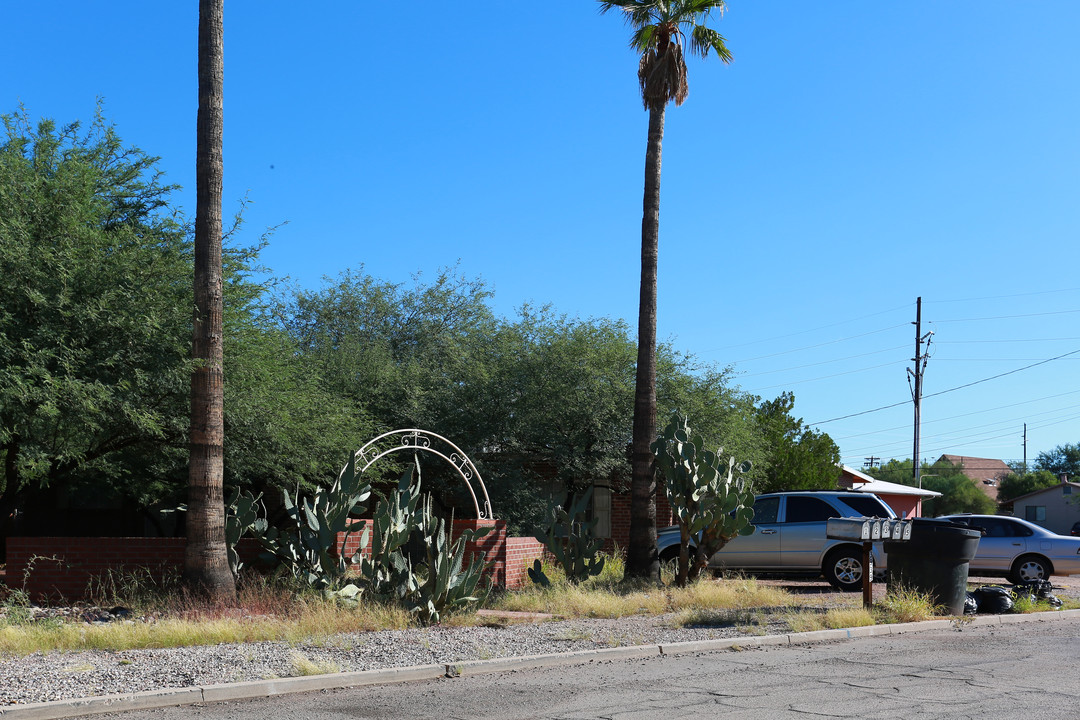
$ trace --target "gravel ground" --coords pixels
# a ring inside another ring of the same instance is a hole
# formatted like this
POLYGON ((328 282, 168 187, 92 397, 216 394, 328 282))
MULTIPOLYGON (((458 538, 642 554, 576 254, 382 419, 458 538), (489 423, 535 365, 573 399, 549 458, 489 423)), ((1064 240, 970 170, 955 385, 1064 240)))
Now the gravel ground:
POLYGON ((607 647, 780 633, 788 631, 786 623, 766 619, 751 626, 713 626, 706 628, 669 628, 670 617, 639 616, 614 620, 598 619, 510 624, 503 627, 447 627, 341 634, 323 642, 296 644, 273 642, 150 650, 35 653, 26 657, 0 659, 0 705, 67 699, 124 692, 236 682, 299 675, 303 664, 320 667, 322 672, 353 671, 582 650, 607 647))
MULTIPOLYGON (((671 616, 517 623, 502 626, 448 627, 343 634, 319 643, 292 644, 271 642, 155 650, 38 653, 24 657, 0 657, 0 705, 48 701, 147 690, 215 684, 299 675, 304 663, 320 667, 320 672, 353 671, 593 649, 607 647, 785 633, 790 630, 784 618, 789 610, 765 610, 736 616, 730 624, 677 628, 671 627, 671 616)), ((852 603, 852 595, 836 594, 820 581, 768 581, 807 596, 808 608, 852 603)), ((1054 578, 1061 597, 1080 598, 1080 578, 1054 578)), ((999 583, 1001 579, 971 579, 976 582, 999 583)), ((884 592, 884 585, 875 585, 875 598, 884 592)), ((98 623, 109 618, 89 617, 98 623)))

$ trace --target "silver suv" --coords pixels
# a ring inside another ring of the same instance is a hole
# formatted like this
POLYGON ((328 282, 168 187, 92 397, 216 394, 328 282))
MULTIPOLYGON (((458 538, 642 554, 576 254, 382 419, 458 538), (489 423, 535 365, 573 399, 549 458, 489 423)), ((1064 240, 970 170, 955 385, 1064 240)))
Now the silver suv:
MULTIPOLYGON (((895 518, 893 511, 874 494, 854 492, 808 492, 769 493, 756 496, 754 504, 754 534, 734 538, 709 559, 709 567, 715 570, 739 570, 773 572, 821 573, 836 588, 847 591, 861 590, 863 573, 862 550, 860 544, 826 538, 827 519, 837 517, 864 517, 895 518)), ((658 531, 658 548, 662 562, 678 559, 680 534, 676 526, 658 531)), ((884 570, 884 553, 880 543, 874 543, 869 572, 884 570)))

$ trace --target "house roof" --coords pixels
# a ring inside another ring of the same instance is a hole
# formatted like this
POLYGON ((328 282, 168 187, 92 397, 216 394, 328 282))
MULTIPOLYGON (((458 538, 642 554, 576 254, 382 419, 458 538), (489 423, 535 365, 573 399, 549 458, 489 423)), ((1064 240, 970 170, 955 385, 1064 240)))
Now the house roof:
POLYGON ((944 454, 938 461, 945 460, 962 469, 962 474, 972 480, 979 489, 992 500, 997 501, 998 483, 1011 472, 1011 468, 1002 460, 958 455, 944 454))
POLYGON ((1025 499, 1055 490, 1058 490, 1064 486, 1067 485, 1080 490, 1080 483, 1074 482, 1067 482, 1063 483, 1060 483, 1044 488, 1016 497, 1008 501, 1010 503, 1014 503, 1019 500, 1025 499))
POLYGON ((853 483, 851 489, 858 492, 868 492, 878 494, 907 495, 914 495, 924 497, 938 497, 942 494, 935 491, 879 480, 847 466, 842 466, 843 472, 852 476, 853 483))
POLYGON ((999 459, 982 458, 958 455, 945 454, 938 460, 946 460, 954 465, 962 467, 963 474, 974 480, 982 480, 987 479, 1000 480, 1010 473, 1011 469, 1005 462, 999 459))

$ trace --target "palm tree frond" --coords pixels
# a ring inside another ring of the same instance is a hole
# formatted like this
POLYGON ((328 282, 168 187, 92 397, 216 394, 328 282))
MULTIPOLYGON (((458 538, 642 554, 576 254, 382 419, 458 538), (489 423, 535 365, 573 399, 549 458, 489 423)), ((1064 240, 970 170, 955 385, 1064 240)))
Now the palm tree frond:
POLYGON ((721 16, 727 9, 725 0, 684 0, 680 3, 681 7, 681 13, 685 16, 693 16, 698 17, 699 21, 706 19, 711 12, 716 11, 721 16))
POLYGON ((646 0, 600 0, 599 13, 603 14, 616 9, 621 10, 625 15, 625 19, 628 25, 636 29, 655 23, 663 14, 662 10, 666 3, 646 0))
POLYGON ((683 46, 687 44, 686 31, 690 33, 688 51, 705 58, 713 51, 723 63, 730 63, 733 59, 724 37, 704 24, 714 10, 721 15, 726 9, 726 0, 599 0, 601 13, 617 10, 623 11, 627 24, 633 29, 629 46, 641 54, 638 75, 642 99, 646 109, 659 109, 674 99, 676 105, 681 105, 688 95, 687 71, 683 46))
POLYGON ((649 48, 654 46, 656 34, 656 25, 650 24, 638 28, 632 35, 630 42, 630 47, 639 52, 643 53, 649 48))
POLYGON ((710 51, 715 51, 720 60, 727 64, 732 62, 733 57, 727 47, 725 38, 714 30, 703 25, 695 25, 692 31, 690 45, 691 51, 703 58, 707 58, 710 51))

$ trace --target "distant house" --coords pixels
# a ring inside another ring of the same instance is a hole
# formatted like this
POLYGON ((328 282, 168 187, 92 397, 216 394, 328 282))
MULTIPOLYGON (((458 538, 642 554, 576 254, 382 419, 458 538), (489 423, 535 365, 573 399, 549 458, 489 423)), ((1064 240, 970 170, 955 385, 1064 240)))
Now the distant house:
POLYGON ((1080 521, 1080 483, 1063 481, 1059 484, 1014 498, 1011 502, 1013 515, 1030 521, 1058 534, 1068 535, 1074 524, 1080 521))
POLYGON ((993 501, 998 502, 998 488, 1001 481, 1011 472, 1011 468, 1002 460, 967 456, 945 454, 940 457, 938 462, 947 461, 956 466, 961 467, 963 474, 974 482, 977 487, 993 501))
POLYGON ((929 490, 879 480, 847 466, 842 466, 842 473, 838 483, 843 488, 847 488, 855 491, 873 493, 893 509, 897 516, 903 518, 922 517, 922 501, 927 498, 938 497, 942 494, 929 490))

